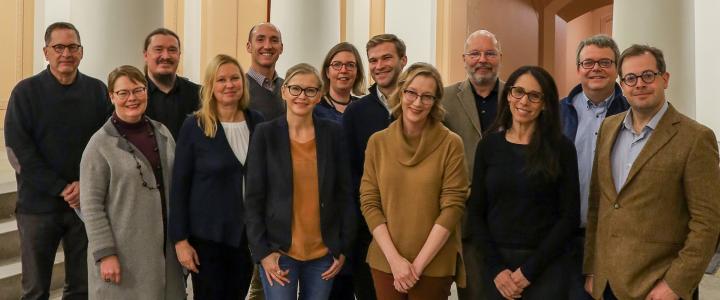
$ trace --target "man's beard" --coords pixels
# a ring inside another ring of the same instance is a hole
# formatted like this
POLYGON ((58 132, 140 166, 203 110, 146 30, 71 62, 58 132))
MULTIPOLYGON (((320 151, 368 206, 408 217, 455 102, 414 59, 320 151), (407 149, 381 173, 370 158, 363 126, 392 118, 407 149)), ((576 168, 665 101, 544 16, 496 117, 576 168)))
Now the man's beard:
POLYGON ((168 86, 173 84, 174 81, 177 74, 171 73, 167 74, 152 74, 152 78, 160 85, 168 86))
POLYGON ((469 69, 466 66, 466 71, 468 76, 475 85, 485 86, 488 85, 495 83, 498 77, 498 73, 497 72, 484 75, 478 75, 474 72, 481 66, 477 65, 476 67, 469 69))

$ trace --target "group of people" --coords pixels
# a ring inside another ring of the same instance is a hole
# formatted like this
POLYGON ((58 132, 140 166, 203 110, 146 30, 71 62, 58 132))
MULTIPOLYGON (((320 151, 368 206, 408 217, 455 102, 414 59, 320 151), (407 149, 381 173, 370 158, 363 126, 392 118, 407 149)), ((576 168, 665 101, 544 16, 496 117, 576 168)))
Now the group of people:
POLYGON ((366 46, 372 85, 365 91, 363 62, 356 47, 346 41, 331 47, 319 70, 305 62, 290 67, 283 80, 274 69, 283 49, 281 31, 271 23, 258 23, 249 32, 247 48, 252 60, 247 72, 234 57, 218 54, 206 66, 201 87, 176 74, 181 54, 180 37, 166 28, 155 29, 146 37, 143 50, 146 70, 124 65, 112 70, 106 84, 77 71, 83 54, 79 31, 70 23, 58 22, 46 28, 44 52, 48 69, 18 83, 11 95, 5 122, 6 148, 18 180, 17 219, 22 249, 23 299, 48 299, 53 258, 62 239, 67 280, 62 299, 184 299, 186 275, 190 274, 195 299, 436 299, 447 299, 454 281, 462 299, 698 299, 698 285, 720 237, 720 161, 714 132, 676 111, 664 95, 670 78, 660 49, 635 44, 621 53, 612 38, 602 35, 587 38, 577 47, 576 66, 580 84, 561 100, 553 77, 539 66, 523 66, 512 72, 504 82, 498 78, 503 52, 494 34, 482 29, 468 35, 462 55, 467 79, 446 87, 438 70, 428 63, 407 64, 405 43, 392 33, 371 37, 366 46))

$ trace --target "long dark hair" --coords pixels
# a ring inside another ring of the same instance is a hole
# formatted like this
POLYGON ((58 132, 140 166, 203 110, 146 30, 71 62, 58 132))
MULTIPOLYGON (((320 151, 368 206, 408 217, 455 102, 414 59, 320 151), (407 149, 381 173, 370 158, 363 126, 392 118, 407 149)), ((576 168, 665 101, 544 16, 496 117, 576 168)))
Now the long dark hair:
POLYGON ((531 75, 540 85, 543 96, 544 110, 539 114, 534 131, 529 144, 527 155, 528 163, 525 171, 530 175, 540 175, 549 180, 553 180, 557 178, 560 172, 559 158, 556 150, 562 138, 559 114, 559 100, 558 91, 554 80, 550 74, 542 68, 537 66, 522 66, 510 75, 499 99, 496 120, 486 132, 495 132, 508 130, 512 125, 512 117, 508 101, 508 97, 511 87, 515 85, 519 77, 525 74, 531 75))

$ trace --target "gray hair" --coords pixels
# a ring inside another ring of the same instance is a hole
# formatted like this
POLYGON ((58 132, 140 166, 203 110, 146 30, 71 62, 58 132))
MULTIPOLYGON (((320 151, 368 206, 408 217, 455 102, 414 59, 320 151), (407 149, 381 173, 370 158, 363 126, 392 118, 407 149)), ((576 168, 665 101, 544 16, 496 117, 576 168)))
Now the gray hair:
POLYGON ((466 39, 464 49, 466 52, 469 42, 473 39, 483 36, 491 39, 494 45, 498 52, 502 52, 500 43, 499 43, 494 34, 484 29, 480 29, 470 34, 466 39))
POLYGON ((578 67, 580 63, 580 54, 583 48, 589 45, 594 45, 600 48, 609 48, 613 51, 614 55, 614 63, 617 68, 618 66, 618 61, 620 56, 620 52, 618 47, 616 43, 610 36, 603 34, 598 34, 585 39, 579 43, 576 53, 576 67, 578 67))

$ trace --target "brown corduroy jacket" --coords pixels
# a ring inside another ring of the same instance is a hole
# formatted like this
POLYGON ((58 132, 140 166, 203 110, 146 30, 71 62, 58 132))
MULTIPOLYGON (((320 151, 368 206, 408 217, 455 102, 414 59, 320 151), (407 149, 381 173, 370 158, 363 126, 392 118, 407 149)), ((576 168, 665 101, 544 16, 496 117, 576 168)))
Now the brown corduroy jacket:
POLYGON ((712 131, 678 112, 670 105, 632 166, 624 186, 617 193, 612 175, 612 149, 627 112, 606 118, 599 133, 591 183, 585 255, 584 274, 594 274, 593 297, 599 299, 608 282, 618 299, 644 299, 658 281, 665 280, 673 291, 684 299, 691 299, 716 248, 720 231, 720 172, 717 141, 712 131))

